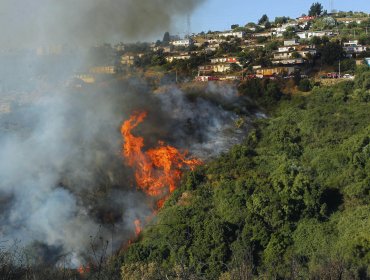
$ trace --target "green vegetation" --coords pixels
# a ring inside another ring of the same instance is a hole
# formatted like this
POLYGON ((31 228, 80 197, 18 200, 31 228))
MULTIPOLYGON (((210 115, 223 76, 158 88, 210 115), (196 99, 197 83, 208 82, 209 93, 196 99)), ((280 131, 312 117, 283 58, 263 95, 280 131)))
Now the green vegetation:
POLYGON ((370 71, 366 66, 356 70, 356 80, 343 82, 330 87, 314 87, 309 95, 281 98, 278 81, 258 82, 248 81, 240 87, 240 93, 268 106, 270 118, 257 120, 242 144, 236 146, 229 152, 186 175, 180 188, 172 195, 158 215, 157 220, 142 233, 139 241, 131 245, 122 256, 121 279, 255 279, 259 276, 265 279, 367 279, 370 275, 370 206, 370 127, 369 122, 370 102, 370 71))

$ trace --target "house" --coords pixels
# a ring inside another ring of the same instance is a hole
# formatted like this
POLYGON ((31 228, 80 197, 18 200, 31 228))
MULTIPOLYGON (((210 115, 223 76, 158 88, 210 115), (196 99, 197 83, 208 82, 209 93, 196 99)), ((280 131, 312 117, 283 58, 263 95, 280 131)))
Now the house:
POLYGON ((297 52, 300 56, 301 57, 307 59, 308 59, 316 57, 317 54, 317 50, 315 49, 305 49, 303 50, 297 51, 297 52))
POLYGON ((83 73, 79 73, 79 74, 74 75, 74 78, 80 80, 81 80, 85 83, 90 84, 95 83, 95 79, 93 75, 83 73))
POLYGON ((128 55, 123 55, 122 54, 121 59, 120 61, 122 65, 131 66, 135 65, 134 64, 135 58, 135 56, 127 54, 128 55))
POLYGON ((299 45, 299 41, 296 39, 291 39, 289 40, 284 40, 284 46, 295 46, 299 45))
POLYGON ((116 72, 115 66, 96 66, 98 67, 93 67, 89 69, 89 72, 95 74, 115 74, 116 72))
POLYGON ((153 45, 152 47, 151 45, 151 50, 154 52, 162 51, 164 53, 169 53, 173 51, 174 47, 173 45, 167 46, 159 46, 153 45))
POLYGON ((269 76, 280 75, 290 75, 294 73, 297 69, 296 67, 288 67, 284 66, 284 67, 263 68, 257 69, 256 72, 257 75, 269 76))
POLYGON ((335 33, 331 31, 315 31, 311 32, 309 31, 306 31, 302 32, 297 32, 296 35, 301 39, 307 39, 313 37, 320 37, 320 38, 325 36, 330 37, 335 35, 335 33))
POLYGON ((360 44, 358 44, 358 40, 353 40, 355 41, 350 41, 343 44, 343 49, 347 54, 347 55, 351 56, 354 54, 358 54, 367 50, 367 47, 360 44))
POLYGON ((118 43, 116 46, 115 44, 115 50, 119 52, 125 51, 125 44, 121 42, 122 43, 118 43))
POLYGON ((277 52, 286 52, 295 51, 296 49, 296 47, 295 46, 291 47, 293 46, 287 46, 283 47, 279 47, 277 52))
POLYGON ((257 38, 260 37, 271 37, 273 34, 273 32, 263 32, 261 33, 257 33, 253 34, 253 37, 257 38))
POLYGON ((186 54, 182 54, 178 55, 172 55, 165 57, 166 61, 171 63, 176 60, 188 60, 192 57, 190 55, 186 54))
POLYGON ((298 26, 297 23, 293 22, 288 23, 284 24, 279 27, 274 28, 270 29, 274 31, 273 34, 274 35, 278 37, 282 37, 284 32, 286 32, 288 28, 294 28, 292 29, 297 30, 298 26))
POLYGON ((245 32, 241 31, 227 31, 229 32, 224 32, 216 34, 220 37, 229 37, 244 38, 245 34, 245 32))
POLYGON ((176 47, 188 47, 192 45, 193 43, 192 39, 182 39, 184 40, 179 40, 171 41, 170 44, 176 47))
POLYGON ((218 58, 212 58, 211 61, 212 64, 221 63, 233 63, 240 64, 238 58, 236 57, 220 57, 218 58))
POLYGON ((212 76, 196 76, 195 79, 195 81, 202 82, 215 81, 219 81, 220 79, 218 77, 212 76))
POLYGON ((286 52, 277 52, 273 54, 273 58, 276 60, 279 60, 292 58, 293 52, 289 51, 284 51, 286 52))
POLYGON ((345 17, 347 18, 336 18, 336 21, 339 23, 343 23, 347 25, 351 23, 355 23, 360 24, 364 21, 368 19, 368 18, 364 17, 366 18, 349 18, 345 17))
POLYGON ((277 65, 295 65, 304 64, 305 62, 306 61, 302 58, 287 58, 289 59, 274 60, 273 59, 272 64, 277 65))
POLYGON ((297 20, 300 22, 306 22, 314 20, 316 17, 314 16, 301 16, 303 17, 299 17, 297 20))
POLYGON ((217 64, 214 64, 199 66, 198 69, 199 74, 208 74, 213 72, 218 73, 223 73, 230 72, 232 68, 232 63, 221 63, 217 64))

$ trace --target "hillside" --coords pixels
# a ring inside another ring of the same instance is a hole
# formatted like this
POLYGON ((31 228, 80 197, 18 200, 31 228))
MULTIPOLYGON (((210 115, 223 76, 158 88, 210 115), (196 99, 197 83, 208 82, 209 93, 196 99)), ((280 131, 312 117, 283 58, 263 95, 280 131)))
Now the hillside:
POLYGON ((259 276, 265 279, 368 279, 370 272, 370 229, 369 208, 370 165, 369 86, 370 72, 366 66, 358 69, 356 80, 343 82, 331 87, 316 87, 306 96, 283 97, 280 101, 271 103, 270 118, 257 120, 244 142, 222 156, 187 174, 180 187, 167 202, 152 225, 147 227, 137 242, 133 244, 121 255, 122 265, 122 279, 254 279, 259 276))

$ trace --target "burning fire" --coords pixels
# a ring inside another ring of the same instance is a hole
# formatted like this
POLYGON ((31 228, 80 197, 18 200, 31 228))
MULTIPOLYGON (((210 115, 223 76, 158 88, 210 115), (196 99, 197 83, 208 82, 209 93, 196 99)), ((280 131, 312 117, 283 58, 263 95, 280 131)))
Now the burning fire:
POLYGON ((201 160, 187 158, 188 152, 181 152, 175 148, 160 141, 158 147, 143 152, 144 142, 144 138, 140 137, 136 137, 132 134, 132 130, 142 123, 147 115, 146 111, 132 114, 129 120, 125 121, 122 126, 121 132, 125 142, 123 146, 123 155, 126 160, 127 164, 135 170, 135 177, 137 186, 147 194, 158 199, 157 207, 159 208, 162 206, 167 196, 175 190, 184 169, 189 168, 192 170, 197 166, 201 164, 201 160))
POLYGON ((135 232, 136 236, 139 236, 142 230, 141 225, 141 221, 138 219, 134 221, 135 227, 135 232))

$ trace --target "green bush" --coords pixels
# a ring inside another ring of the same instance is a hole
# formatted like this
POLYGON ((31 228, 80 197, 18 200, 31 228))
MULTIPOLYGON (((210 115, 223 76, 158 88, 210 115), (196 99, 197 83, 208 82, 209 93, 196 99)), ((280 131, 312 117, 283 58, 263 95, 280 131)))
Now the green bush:
POLYGON ((300 91, 307 92, 311 90, 312 88, 312 87, 311 83, 309 79, 304 79, 299 82, 298 88, 300 91))

